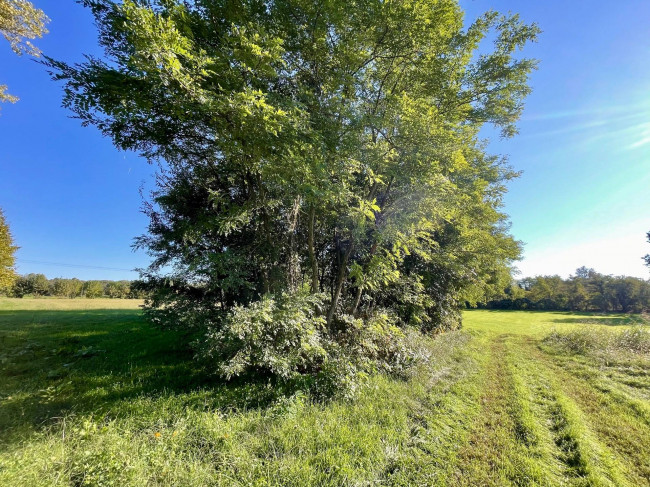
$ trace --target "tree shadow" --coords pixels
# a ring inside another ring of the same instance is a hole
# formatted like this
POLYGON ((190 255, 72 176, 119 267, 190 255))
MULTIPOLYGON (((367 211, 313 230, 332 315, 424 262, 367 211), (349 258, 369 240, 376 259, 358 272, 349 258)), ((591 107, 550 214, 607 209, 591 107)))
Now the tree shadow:
POLYGON ((604 316, 581 314, 580 315, 568 318, 560 318, 552 320, 553 323, 583 324, 611 326, 628 326, 636 324, 644 324, 645 322, 641 317, 631 316, 604 316))
POLYGON ((157 398, 174 395, 187 408, 213 410, 240 410, 266 407, 288 392, 261 377, 242 379, 226 383, 209 373, 209 367, 201 366, 195 361, 189 343, 192 337, 182 333, 155 329, 144 320, 140 310, 78 310, 72 311, 0 311, 0 431, 4 432, 0 445, 9 445, 13 436, 25 430, 40 430, 71 414, 119 415, 130 408, 128 404, 141 398, 157 398))

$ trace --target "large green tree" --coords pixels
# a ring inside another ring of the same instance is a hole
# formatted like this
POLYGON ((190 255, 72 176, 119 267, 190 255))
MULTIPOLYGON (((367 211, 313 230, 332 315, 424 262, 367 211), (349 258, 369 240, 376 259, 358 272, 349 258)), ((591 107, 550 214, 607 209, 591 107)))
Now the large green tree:
POLYGON ((7 222, 1 208, 0 210, 0 292, 5 292, 11 288, 17 276, 14 269, 15 263, 15 258, 14 254, 18 247, 14 245, 13 239, 7 222))
POLYGON ((79 66, 48 60, 56 79, 65 81, 65 104, 86 124, 94 124, 121 149, 134 150, 160 165, 158 188, 147 208, 151 221, 148 234, 136 240, 154 259, 144 276, 155 292, 149 304, 159 322, 191 326, 208 324, 221 330, 233 311, 274 295, 278 301, 246 314, 248 322, 267 308, 282 315, 291 305, 280 296, 305 293, 322 298, 299 302, 319 308, 310 335, 333 339, 383 313, 399 326, 416 325, 423 329, 458 326, 460 304, 488 298, 510 280, 509 265, 519 254, 519 245, 510 235, 500 203, 508 180, 516 175, 501 158, 488 154, 479 133, 484 124, 495 125, 504 137, 514 135, 533 62, 516 53, 537 34, 537 27, 523 24, 518 17, 489 12, 464 28, 463 13, 455 0, 363 0, 359 1, 257 0, 134 1, 84 0, 95 16, 107 59, 91 58, 79 66), (489 50, 481 43, 488 38, 494 42, 489 50))
MULTIPOLYGON (((31 2, 24 0, 0 0, 0 34, 9 42, 12 49, 16 54, 21 55, 25 53, 38 57, 41 51, 29 41, 30 39, 39 38, 48 32, 45 26, 49 20, 42 10, 35 7, 31 2)), ((13 103, 19 99, 7 93, 7 85, 0 85, 0 102, 8 101, 13 103)))

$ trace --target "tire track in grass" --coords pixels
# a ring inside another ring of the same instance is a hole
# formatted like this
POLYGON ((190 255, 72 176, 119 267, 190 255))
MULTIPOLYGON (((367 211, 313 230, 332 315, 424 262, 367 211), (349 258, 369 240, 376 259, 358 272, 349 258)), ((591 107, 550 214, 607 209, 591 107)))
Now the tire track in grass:
POLYGON ((561 452, 556 444, 554 435, 549 428, 551 417, 548 411, 549 395, 549 387, 540 373, 540 369, 521 356, 527 353, 521 342, 521 337, 517 337, 507 351, 507 364, 512 381, 512 414, 515 425, 515 433, 518 440, 525 445, 540 479, 540 485, 562 485, 568 474, 566 466, 561 460, 561 452))
POLYGON ((627 408, 620 409, 615 399, 611 395, 596 391, 585 381, 580 381, 567 374, 563 374, 563 383, 568 396, 573 399, 583 412, 593 431, 597 434, 599 442, 604 443, 611 451, 610 455, 616 458, 616 462, 624 465, 627 472, 627 477, 635 477, 634 485, 650 485, 650 431, 643 422, 636 421, 636 416, 632 418, 625 415, 627 408))
POLYGON ((555 395, 543 368, 536 359, 532 359, 523 340, 520 336, 514 347, 517 353, 513 353, 512 367, 516 371, 515 376, 522 385, 528 392, 528 406, 531 417, 528 428, 533 431, 534 439, 530 445, 531 450, 543 467, 548 480, 541 485, 573 485, 572 480, 576 477, 576 473, 567 458, 567 453, 558 440, 554 410, 555 406, 555 395))
POLYGON ((551 419, 551 428, 557 445, 561 453, 560 458, 565 464, 573 486, 608 486, 617 487, 647 485, 644 481, 619 454, 601 441, 602 421, 608 419, 600 417, 596 422, 590 414, 594 410, 578 398, 588 387, 585 381, 577 381, 569 374, 558 367, 535 347, 531 345, 532 339, 529 338, 521 343, 528 349, 528 356, 531 364, 540 369, 540 380, 548 385, 548 394, 546 400, 546 407, 551 419), (632 475, 637 479, 634 483, 629 480, 632 475))
POLYGON ((506 342, 510 337, 506 335, 500 335, 491 341, 488 366, 480 402, 481 408, 468 439, 459 454, 459 461, 456 467, 454 485, 483 486, 526 485, 549 485, 549 478, 540 464, 536 448, 539 438, 538 428, 534 423, 528 402, 528 393, 523 383, 514 376, 512 366, 509 361, 509 354, 506 342))
POLYGON ((629 485, 611 459, 611 453, 605 451, 593 434, 586 425, 585 417, 575 403, 563 394, 554 385, 553 390, 553 403, 550 409, 553 419, 552 430, 555 434, 557 445, 563 453, 563 459, 573 480, 573 485, 584 486, 622 486, 629 485))

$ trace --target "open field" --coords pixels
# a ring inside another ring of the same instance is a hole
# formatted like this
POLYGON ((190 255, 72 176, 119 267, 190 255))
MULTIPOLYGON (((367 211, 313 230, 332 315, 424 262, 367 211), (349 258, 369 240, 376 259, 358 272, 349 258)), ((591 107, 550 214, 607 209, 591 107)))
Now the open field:
POLYGON ((264 383, 224 385, 196 367, 178 332, 159 333, 142 321, 136 302, 111 300, 0 300, 0 486, 270 485, 279 486, 347 485, 440 486, 519 485, 650 486, 650 354, 646 347, 647 332, 638 330, 638 317, 566 313, 475 311, 465 313, 465 329, 437 337, 425 345, 433 353, 430 363, 416 368, 408 379, 373 376, 355 401, 314 404, 300 393, 286 394, 264 383))
POLYGON ((0 311, 76 311, 106 309, 113 310, 135 310, 140 308, 143 304, 143 300, 133 299, 121 299, 99 298, 88 299, 82 298, 70 299, 46 297, 32 298, 12 298, 0 297, 0 311))

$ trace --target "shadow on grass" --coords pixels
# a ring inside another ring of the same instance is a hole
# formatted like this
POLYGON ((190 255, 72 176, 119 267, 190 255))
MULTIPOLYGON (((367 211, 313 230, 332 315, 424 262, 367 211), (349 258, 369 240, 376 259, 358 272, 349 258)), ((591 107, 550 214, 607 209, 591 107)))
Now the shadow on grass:
POLYGON ((0 444, 6 444, 12 435, 26 429, 40 429, 67 415, 90 413, 109 416, 124 414, 138 399, 174 396, 184 407, 222 410, 263 408, 286 392, 273 386, 263 379, 224 383, 195 362, 189 344, 191 337, 183 333, 157 330, 144 321, 140 310, 77 310, 71 311, 0 311, 0 431, 5 432, 5 440, 0 440, 0 444))
MULTIPOLYGON (((550 314, 567 316, 567 318, 556 318, 548 321, 554 323, 583 324, 593 324, 611 326, 628 326, 636 324, 649 324, 640 314, 605 313, 592 311, 590 312, 542 310, 525 310, 503 309, 481 309, 479 310, 497 314, 511 313, 550 314)), ((474 311, 470 309, 464 311, 474 311)))
POLYGON ((558 318, 551 321, 554 323, 585 324, 595 325, 616 326, 628 326, 638 324, 643 324, 646 322, 639 316, 634 315, 628 316, 613 316, 582 313, 578 314, 566 313, 574 316, 566 318, 558 318))

